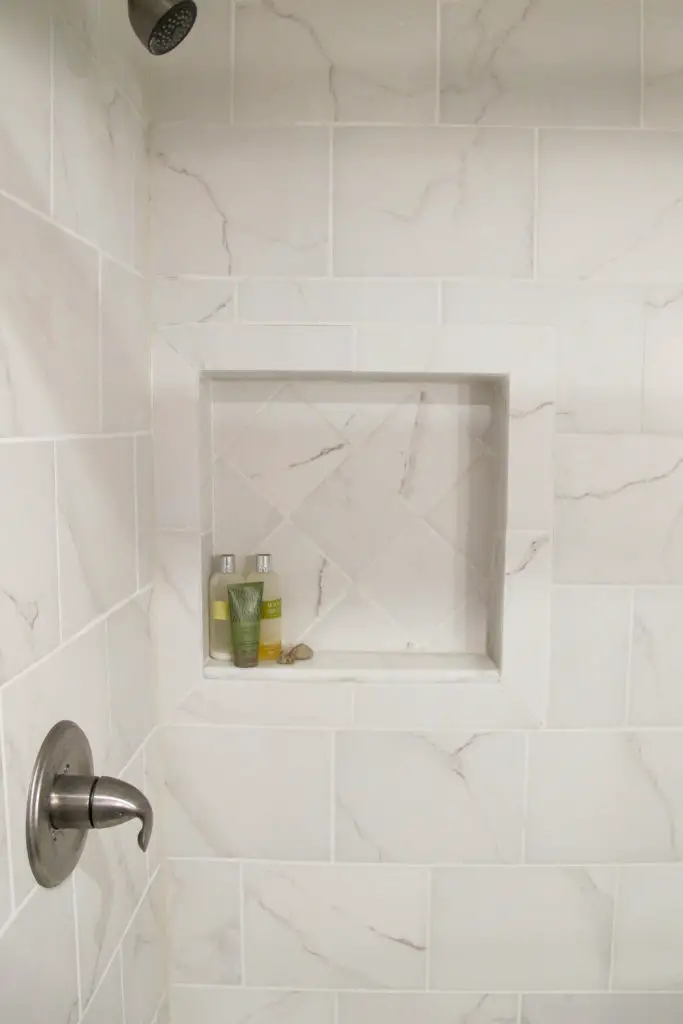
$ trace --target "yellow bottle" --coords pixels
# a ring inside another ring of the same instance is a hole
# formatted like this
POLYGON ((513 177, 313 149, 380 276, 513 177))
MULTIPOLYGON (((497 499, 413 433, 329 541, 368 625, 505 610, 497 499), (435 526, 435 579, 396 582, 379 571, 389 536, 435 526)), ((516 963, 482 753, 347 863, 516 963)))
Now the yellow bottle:
POLYGON ((259 661, 277 661, 282 651, 282 630, 281 623, 282 607, 280 578, 271 568, 271 554, 257 554, 256 559, 256 570, 248 575, 246 582, 264 582, 261 617, 261 629, 259 645, 259 661))

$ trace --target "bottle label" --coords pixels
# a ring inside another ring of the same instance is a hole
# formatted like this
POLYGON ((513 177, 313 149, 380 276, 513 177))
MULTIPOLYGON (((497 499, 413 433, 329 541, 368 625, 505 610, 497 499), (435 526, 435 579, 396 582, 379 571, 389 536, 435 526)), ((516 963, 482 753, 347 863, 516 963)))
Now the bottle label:
POLYGON ((282 647, 280 643, 262 644, 259 645, 259 659, 263 661, 277 661, 282 651, 282 647))
POLYGON ((276 599, 262 601, 261 619, 276 619, 281 618, 281 607, 282 603, 280 598, 276 599))
POLYGON ((228 620, 229 616, 228 609, 228 603, 225 601, 213 601, 211 609, 211 615, 212 619, 221 621, 228 620))

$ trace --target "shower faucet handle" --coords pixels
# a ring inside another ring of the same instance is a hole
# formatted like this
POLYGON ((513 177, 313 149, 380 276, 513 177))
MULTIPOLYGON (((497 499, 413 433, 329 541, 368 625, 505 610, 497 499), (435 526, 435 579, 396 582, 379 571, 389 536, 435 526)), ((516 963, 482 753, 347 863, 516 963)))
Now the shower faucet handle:
POLYGON ((46 737, 36 761, 27 804, 26 833, 29 860, 36 879, 43 886, 52 887, 63 882, 74 869, 81 855, 89 830, 109 828, 137 818, 142 823, 137 843, 143 852, 147 851, 152 835, 154 819, 152 808, 146 796, 134 786, 120 779, 94 775, 90 745, 81 729, 73 722, 64 721, 57 724, 46 737))

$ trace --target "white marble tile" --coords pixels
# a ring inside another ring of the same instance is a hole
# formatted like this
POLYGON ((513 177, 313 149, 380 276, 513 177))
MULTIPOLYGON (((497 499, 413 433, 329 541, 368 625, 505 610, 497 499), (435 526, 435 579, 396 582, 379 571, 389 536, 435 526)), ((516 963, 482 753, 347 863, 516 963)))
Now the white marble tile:
POLYGON ((173 988, 172 996, 173 1024, 195 1024, 200 1021, 204 1024, 242 1024, 246 1020, 253 1024, 334 1024, 334 993, 271 990, 182 987, 173 988))
POLYGON ((230 323, 234 320, 236 285, 231 279, 222 278, 158 277, 154 278, 152 289, 152 321, 156 328, 203 324, 230 323))
POLYGON ((152 603, 152 622, 160 706, 167 713, 192 689, 200 675, 203 658, 202 591, 204 577, 202 565, 202 544, 200 535, 178 531, 171 531, 158 534, 155 552, 155 579, 152 603))
POLYGON ((3 928, 12 911, 11 886, 11 869, 9 857, 9 825, 5 812, 5 780, 0 770, 0 798, 3 802, 0 811, 0 929, 3 928))
POLYGON ((0 937, 0 975, 6 981, 0 988, 0 1014, 4 1021, 25 1024, 78 1024, 79 1014, 76 961, 76 945, 72 885, 68 883, 52 890, 37 890, 21 909, 11 928, 0 937))
POLYGON ((134 191, 136 137, 143 131, 138 115, 100 68, 97 58, 97 27, 87 0, 71 0, 57 7, 54 24, 54 212, 57 220, 120 259, 132 262, 135 242, 135 216, 134 191))
POLYGON ((59 640, 59 621, 57 583, 56 520, 54 481, 54 450, 51 443, 0 445, 0 492, 3 496, 0 515, 0 684, 54 648, 59 640))
POLYGON ((149 1024, 160 1005, 166 983, 164 957, 164 938, 165 922, 163 892, 159 877, 157 876, 135 916, 122 944, 125 1024, 149 1024))
POLYGON ((167 813, 168 847, 171 856, 214 856, 294 860, 326 860, 330 854, 330 796, 331 744, 329 735, 318 731, 242 730, 183 726, 170 728, 167 737, 167 813), (216 793, 205 781, 210 778, 239 779, 239 785, 228 786, 221 796, 221 814, 216 814, 216 793))
POLYGON ((398 281, 377 279, 252 279, 241 282, 239 288, 239 318, 250 323, 338 324, 359 323, 434 324, 438 322, 438 285, 437 281, 421 280, 398 281))
POLYGON ((3 310, 3 322, 0 331, 0 436, 53 435, 63 433, 91 433, 99 430, 98 287, 98 258, 92 249, 7 199, 0 196, 0 236, 9 243, 0 247, 0 304, 3 310))
POLYGON ((170 941, 170 973, 172 982, 201 985, 232 985, 241 983, 240 868, 238 864, 217 861, 171 860, 168 866, 168 926, 170 941))
POLYGON ((102 418, 104 431, 108 433, 141 431, 149 430, 151 418, 151 359, 144 279, 136 273, 104 258, 102 265, 101 328, 102 336, 102 418))
POLYGON ((530 276, 532 259, 531 244, 533 177, 532 135, 524 130, 426 127, 418 128, 354 128, 337 130, 334 142, 334 271, 341 276, 530 276))
POLYGON ((186 123, 158 128, 152 140, 153 159, 151 225, 154 270, 160 274, 257 275, 315 275, 327 272, 328 224, 328 134, 326 129, 235 127, 186 123))
POLYGON ((151 591, 146 591, 118 609, 106 620, 107 659, 112 721, 114 764, 125 765, 154 727, 156 720, 156 680, 150 621, 151 591))
POLYGON ((336 858, 343 861, 361 861, 411 863, 480 863, 515 862, 521 856, 524 809, 524 738, 518 734, 472 734, 341 732, 336 737, 336 858))
POLYGON ((639 431, 641 426, 641 400, 643 369, 643 329, 644 311, 640 289, 623 286, 586 283, 511 282, 487 283, 446 281, 443 286, 443 318, 445 323, 462 325, 496 323, 546 325, 553 328, 557 352, 557 430, 566 433, 606 433, 639 431))
POLYGON ((23 825, 30 780, 36 756, 47 733, 59 720, 68 719, 75 721, 85 732, 91 744, 95 764, 100 772, 107 772, 110 762, 110 733, 104 635, 104 628, 100 626, 93 629, 33 669, 18 682, 9 684, 2 690, 4 731, 7 771, 7 784, 15 894, 17 902, 25 898, 35 884, 28 862, 23 825))
POLYGON ((149 115, 152 121, 196 121, 227 122, 230 117, 231 91, 230 57, 231 49, 231 7, 222 0, 203 0, 195 25, 182 44, 159 60, 146 59, 143 70, 143 82, 149 115))
POLYGON ((643 90, 643 110, 644 122, 647 127, 683 129, 683 117, 680 104, 683 100, 683 59, 681 55, 683 43, 683 27, 680 20, 680 9, 675 0, 648 0, 644 3, 643 48, 644 72, 643 90))
POLYGON ((154 462, 151 436, 147 435, 135 438, 136 502, 137 541, 138 585, 142 588, 152 582, 153 545, 155 524, 154 505, 154 462))
POLYGON ((674 995, 643 994, 596 994, 592 995, 527 995, 523 1000, 521 1024, 575 1024, 579 1021, 583 1024, 642 1024, 646 1021, 650 1024, 678 1024, 683 1013, 683 997, 674 995))
POLYGON ((356 586, 352 586, 344 597, 328 611, 327 615, 305 633, 305 640, 314 650, 327 651, 346 650, 351 643, 353 650, 363 652, 395 652, 402 649, 404 641, 403 633, 384 610, 371 600, 356 586))
POLYGON ((251 866, 245 866, 245 971, 248 984, 312 988, 415 989, 425 985, 427 886, 427 872, 418 868, 330 866, 251 866))
POLYGON ((683 323, 683 292, 679 284, 646 289, 644 297, 645 339, 643 367, 643 430, 655 433, 683 434, 683 413, 681 409, 680 394, 683 387, 683 359, 682 355, 683 323))
POLYGON ((418 1020, 423 1024, 517 1024, 517 997, 512 995, 412 993, 341 993, 339 997, 339 1024, 375 1024, 379 1021, 389 1021, 393 1024, 413 1024, 418 1020))
POLYGON ((671 279, 671 267, 677 264, 678 241, 683 224, 683 187, 678 169, 683 159, 683 137, 672 132, 587 131, 541 131, 539 158, 538 267, 540 278, 586 279, 611 282, 668 283, 671 279))
POLYGON ((175 710, 174 721, 180 724, 201 724, 298 727, 303 726, 349 726, 353 724, 353 696, 352 687, 344 683, 337 684, 318 681, 307 682, 232 680, 203 680, 175 710))
POLYGON ((177 353, 171 338, 165 335, 158 335, 153 344, 152 354, 154 386, 153 403, 155 500, 156 521, 160 529, 189 529, 198 530, 204 527, 201 503, 202 476, 200 455, 201 443, 199 408, 200 389, 196 371, 177 353))
POLYGON ((166 335, 180 356, 186 359, 190 365, 212 376, 242 374, 249 376, 284 374, 301 375, 303 371, 310 374, 345 373, 354 370, 355 352, 355 332, 352 326, 278 325, 192 325, 179 331, 172 329, 167 330, 166 335))
MULTIPOLYGON (((147 884, 147 870, 146 859, 136 843, 140 826, 139 822, 131 822, 121 827, 94 832, 90 835, 74 876, 79 943, 79 970, 82 999, 86 1002, 92 997, 124 933, 147 884)), ((144 790, 142 758, 140 754, 120 777, 133 785, 144 790)))
POLYGON ((142 752, 144 769, 144 791, 150 802, 156 815, 155 824, 147 854, 148 876, 151 878, 160 866, 165 856, 165 819, 164 815, 165 767, 164 728, 156 728, 146 741, 142 752))
POLYGON ((105 74, 114 82, 119 90, 143 118, 147 115, 143 85, 144 70, 149 66, 149 56, 141 46, 136 36, 132 33, 127 8, 121 9, 120 5, 105 2, 99 4, 98 58, 105 74))
POLYGON ((606 868, 591 868, 476 867, 437 869, 434 873, 432 898, 433 918, 431 938, 431 985, 438 988, 480 991, 602 989, 608 984, 613 907, 614 870, 606 868))
POLYGON ((136 567, 134 452, 132 438, 61 441, 57 446, 57 490, 61 609, 63 634, 68 637, 84 627, 94 618, 135 592, 137 588, 136 567))
POLYGON ((551 675, 548 723, 555 728, 620 726, 624 723, 631 623, 631 592, 628 588, 612 587, 581 587, 562 586, 553 588, 551 598, 551 675))
POLYGON ((406 730, 416 729, 433 730, 472 728, 476 730, 526 728, 537 724, 532 713, 524 702, 515 699, 507 687, 498 683, 461 683, 371 684, 357 686, 355 696, 355 719, 357 727, 406 730))
POLYGON ((673 583, 683 581, 683 528, 678 519, 683 499, 683 443, 678 437, 628 436, 558 437, 556 445, 555 579, 563 583, 673 583))
POLYGON ((283 514, 257 488, 246 476, 231 465, 229 456, 224 456, 218 446, 214 458, 214 475, 215 545, 217 553, 237 553, 241 559, 246 553, 255 552, 284 520, 283 514))
POLYGON ((683 859, 683 845, 679 835, 683 821, 683 800, 678 781, 683 770, 683 751, 678 733, 668 732, 552 732, 530 736, 529 742, 529 786, 525 852, 529 861, 552 863, 642 862, 675 861, 683 859))
POLYGON ((332 0, 312 4, 306 0, 256 0, 238 0, 236 7, 235 74, 235 117, 241 121, 300 122, 341 121, 363 122, 428 123, 433 120, 436 100, 436 6, 416 0, 378 0, 370 6, 362 0, 350 0, 342 9, 332 0))
POLYGON ((123 999, 121 973, 122 969, 120 955, 117 955, 111 963, 102 982, 93 998, 87 1005, 82 1020, 82 1024, 123 1024, 123 999))
POLYGON ((509 3, 504 0, 443 0, 441 11, 441 119, 452 123, 638 126, 640 117, 640 9, 638 0, 604 3, 597 6, 590 0, 580 0, 569 5, 561 0, 543 0, 528 7, 522 2, 509 3))
POLYGON ((683 696, 679 683, 683 666, 683 640, 680 629, 683 618, 683 588, 637 588, 635 595, 632 652, 630 665, 629 722, 641 726, 683 726, 683 696))
POLYGON ((619 990, 656 991, 683 991, 683 866, 659 866, 626 867, 621 869, 618 906, 614 942, 613 988, 619 990))
POLYGON ((0 188, 46 213, 50 209, 50 7, 41 0, 7 0, 0 14, 0 64, 3 69, 3 86, 0 97, 0 188))

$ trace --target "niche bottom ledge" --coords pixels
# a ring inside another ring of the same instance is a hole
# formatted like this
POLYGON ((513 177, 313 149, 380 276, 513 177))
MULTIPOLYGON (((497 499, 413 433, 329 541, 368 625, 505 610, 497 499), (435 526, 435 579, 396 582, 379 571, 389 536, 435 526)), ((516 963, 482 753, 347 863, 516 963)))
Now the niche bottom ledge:
POLYGON ((478 654, 359 653, 338 652, 319 652, 312 660, 291 665, 264 664, 248 669, 240 669, 230 663, 209 659, 205 662, 204 677, 212 679, 296 682, 302 681, 394 683, 403 682, 415 683, 462 682, 485 683, 498 682, 500 678, 499 670, 487 656, 478 654))

